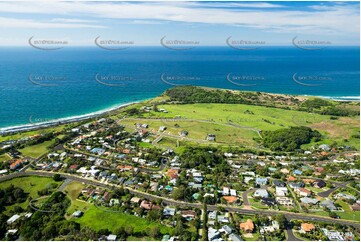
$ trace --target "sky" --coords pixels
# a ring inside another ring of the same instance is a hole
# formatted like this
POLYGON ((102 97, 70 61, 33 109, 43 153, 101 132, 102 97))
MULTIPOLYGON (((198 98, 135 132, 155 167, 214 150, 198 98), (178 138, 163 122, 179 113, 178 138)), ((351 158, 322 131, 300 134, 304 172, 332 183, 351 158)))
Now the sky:
POLYGON ((69 45, 80 46, 93 46, 95 37, 107 39, 133 42, 135 46, 159 46, 161 38, 191 41, 196 41, 205 46, 216 45, 223 46, 228 38, 252 41, 262 41, 269 45, 289 45, 294 37, 316 41, 328 41, 335 45, 360 45, 360 7, 359 2, 255 2, 155 2, 122 2, 100 1, 62 2, 49 0, 45 2, 19 1, 0 2, 0 46, 28 46, 29 38, 60 40, 67 41, 69 45))

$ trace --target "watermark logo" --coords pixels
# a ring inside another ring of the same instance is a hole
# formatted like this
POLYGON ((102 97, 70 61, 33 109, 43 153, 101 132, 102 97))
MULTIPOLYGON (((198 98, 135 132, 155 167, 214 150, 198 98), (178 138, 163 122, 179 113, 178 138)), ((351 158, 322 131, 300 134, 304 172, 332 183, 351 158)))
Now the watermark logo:
POLYGON ((68 79, 68 78, 63 76, 45 75, 29 74, 28 79, 28 80, 35 85, 44 86, 58 86, 60 85, 59 81, 63 81, 68 79))
POLYGON ((332 78, 326 76, 310 75, 299 75, 296 73, 294 73, 292 77, 292 80, 296 83, 300 85, 307 86, 320 86, 323 84, 319 82, 332 80, 332 78), (315 83, 309 83, 311 82, 317 82, 315 83))
POLYGON ((226 40, 226 44, 230 47, 237 50, 255 50, 260 48, 266 44, 266 42, 265 41, 249 40, 232 40, 232 36, 229 36, 226 40))
POLYGON ((300 49, 307 50, 319 50, 323 49, 332 44, 330 41, 311 40, 297 40, 298 36, 295 36, 292 40, 292 44, 296 47, 300 49))
POLYGON ((66 45, 68 45, 68 41, 60 40, 42 39, 34 39, 34 36, 33 36, 28 39, 28 42, 31 47, 32 47, 36 49, 43 50, 51 51, 52 50, 57 50, 61 49, 66 45))
POLYGON ((248 75, 235 75, 231 73, 228 73, 226 77, 226 80, 231 83, 238 86, 255 86, 258 84, 256 83, 241 83, 243 82, 247 82, 262 81, 266 80, 264 76, 248 75))
POLYGON ((37 118, 32 116, 34 115, 30 115, 28 121, 29 119, 29 123, 33 124, 48 123, 49 123, 57 121, 55 119, 43 118, 37 118))
POLYGON ((100 84, 107 86, 115 87, 118 86, 126 86, 131 81, 133 81, 133 77, 129 76, 119 75, 102 75, 98 73, 95 76, 95 81, 100 84))
POLYGON ((172 75, 168 75, 164 73, 160 75, 160 80, 166 84, 173 86, 179 86, 192 85, 191 83, 195 81, 200 81, 201 79, 200 77, 194 76, 190 76, 172 75))
POLYGON ((196 47, 197 45, 198 47, 200 43, 199 41, 187 40, 181 40, 177 39, 171 40, 166 40, 166 36, 165 36, 161 38, 160 43, 162 46, 168 49, 175 50, 179 51, 190 50, 196 47))
POLYGON ((95 45, 102 49, 115 51, 118 50, 124 50, 129 48, 134 45, 134 41, 116 40, 101 40, 99 35, 98 37, 96 37, 94 41, 95 45))

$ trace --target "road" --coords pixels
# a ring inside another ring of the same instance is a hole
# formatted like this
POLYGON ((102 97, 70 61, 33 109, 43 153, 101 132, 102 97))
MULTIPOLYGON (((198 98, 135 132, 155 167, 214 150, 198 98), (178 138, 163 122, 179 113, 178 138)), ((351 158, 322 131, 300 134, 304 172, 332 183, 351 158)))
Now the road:
MULTIPOLYGON (((352 221, 340 219, 334 219, 315 215, 305 214, 301 214, 283 211, 265 210, 251 210, 229 205, 218 204, 216 205, 207 205, 208 210, 212 211, 216 211, 220 206, 231 212, 235 212, 243 214, 248 214, 252 215, 257 214, 267 216, 272 216, 280 213, 284 214, 288 221, 295 219, 312 221, 319 222, 337 223, 352 226, 359 229, 359 223, 352 221)), ((29 171, 25 172, 19 172, 4 176, 0 177, 0 182, 11 179, 16 177, 27 176, 31 175, 38 176, 53 177, 54 174, 60 174, 63 178, 74 180, 83 183, 104 188, 113 189, 121 186, 113 184, 109 184, 103 183, 99 181, 81 177, 74 175, 64 173, 60 173, 44 171, 29 171)), ((155 195, 150 194, 133 189, 128 187, 124 187, 132 194, 143 197, 149 200, 156 200, 160 199, 166 204, 175 206, 186 207, 190 207, 202 209, 202 203, 192 203, 174 200, 167 197, 162 197, 155 195)))
POLYGON ((254 190, 252 189, 248 189, 248 190, 243 192, 242 195, 242 197, 244 205, 250 207, 250 204, 248 200, 248 194, 254 190))
POLYGON ((286 229, 287 237, 287 241, 303 241, 299 239, 294 235, 291 227, 287 227, 286 229))

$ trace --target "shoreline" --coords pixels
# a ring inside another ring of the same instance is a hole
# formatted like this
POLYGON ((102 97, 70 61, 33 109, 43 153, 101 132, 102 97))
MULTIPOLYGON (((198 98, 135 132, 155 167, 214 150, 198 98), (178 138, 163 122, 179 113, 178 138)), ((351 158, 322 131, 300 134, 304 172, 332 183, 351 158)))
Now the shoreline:
POLYGON ((0 135, 2 135, 14 132, 24 132, 38 129, 43 128, 51 127, 52 126, 59 125, 76 122, 92 118, 101 116, 113 111, 129 106, 135 104, 145 101, 146 100, 141 100, 143 101, 138 101, 120 104, 106 109, 104 109, 86 114, 73 116, 62 118, 51 120, 51 121, 35 123, 31 123, 31 115, 29 118, 30 124, 27 124, 11 126, 0 128, 0 135))
MULTIPOLYGON (((78 115, 51 120, 46 122, 32 123, 30 115, 29 120, 30 124, 23 124, 11 126, 0 128, 0 135, 3 135, 14 132, 24 132, 43 128, 47 128, 53 126, 76 122, 105 115, 106 113, 114 111, 131 105, 143 102, 150 99, 145 99, 143 100, 135 101, 112 106, 112 107, 93 112, 86 114, 78 115)), ((288 95, 308 98, 313 97, 321 98, 339 102, 360 102, 360 96, 320 96, 303 94, 299 95, 290 94, 270 93, 268 94, 281 95, 288 95)), ((233 91, 238 91, 237 89, 233 91)))

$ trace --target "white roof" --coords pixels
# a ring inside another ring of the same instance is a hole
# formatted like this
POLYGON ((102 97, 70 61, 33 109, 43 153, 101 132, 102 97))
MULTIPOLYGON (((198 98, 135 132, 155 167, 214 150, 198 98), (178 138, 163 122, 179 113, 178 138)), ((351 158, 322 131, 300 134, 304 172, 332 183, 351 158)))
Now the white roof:
POLYGON ((15 222, 19 217, 20 219, 20 215, 16 215, 18 214, 14 215, 6 221, 8 222, 6 223, 11 223, 15 222))

